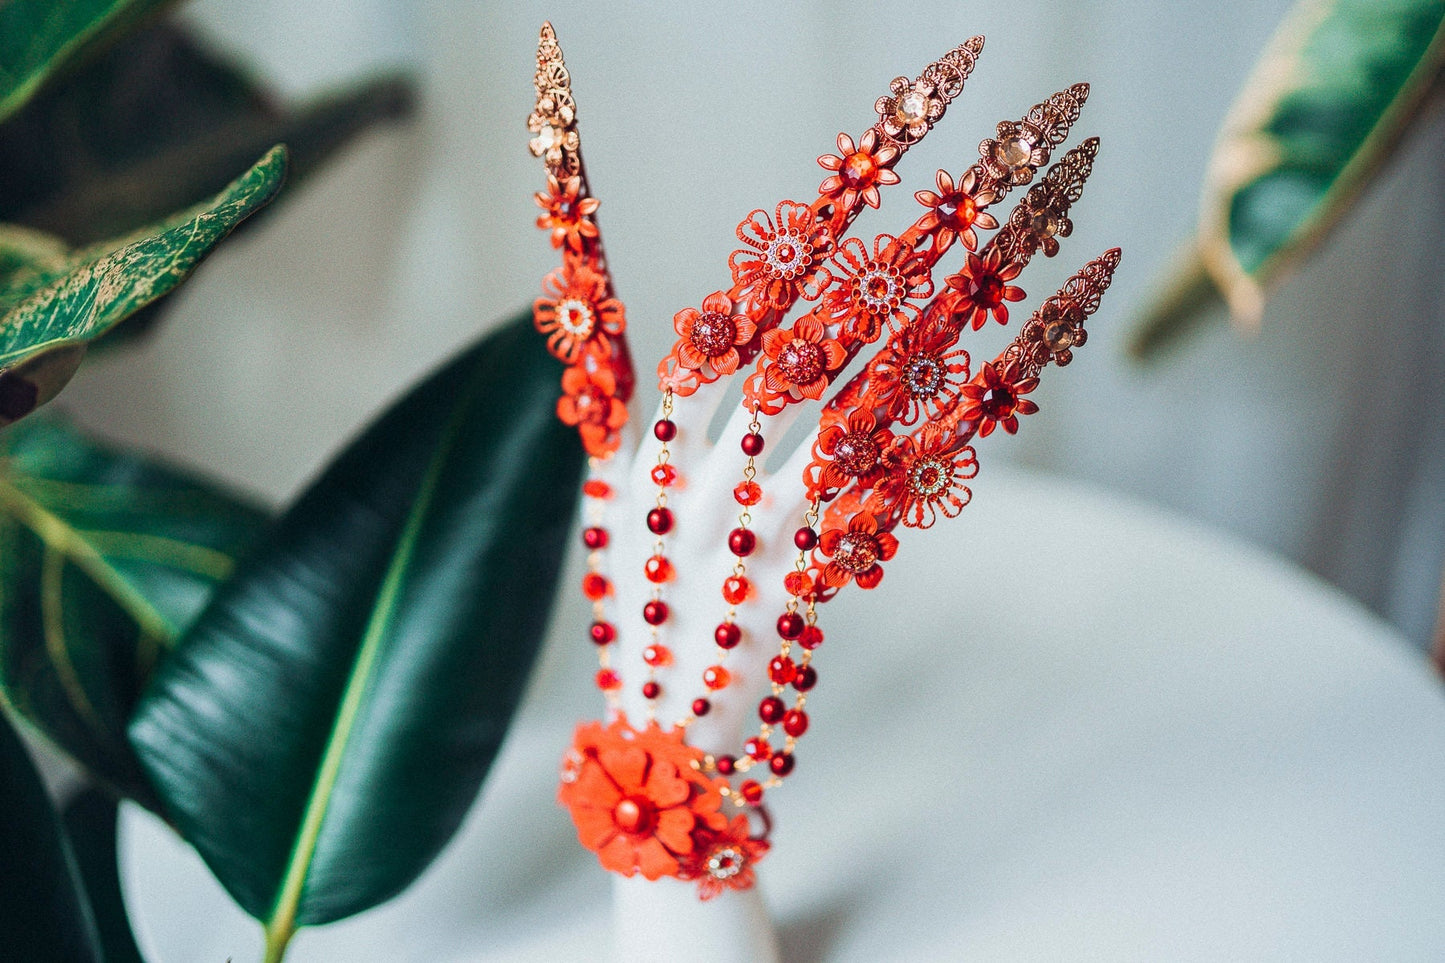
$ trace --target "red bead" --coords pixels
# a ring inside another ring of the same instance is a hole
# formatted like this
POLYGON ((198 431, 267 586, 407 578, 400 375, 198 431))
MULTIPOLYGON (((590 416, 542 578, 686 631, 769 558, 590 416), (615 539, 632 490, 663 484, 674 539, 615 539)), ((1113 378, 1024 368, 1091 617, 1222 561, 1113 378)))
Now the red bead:
POLYGON ((745 576, 731 576, 724 581, 722 591, 723 596, 728 603, 735 605, 740 604, 747 599, 751 592, 751 584, 745 576))
POLYGON ((694 716, 701 717, 707 715, 711 707, 710 703, 707 699, 701 698, 693 700, 691 708, 694 716))
POLYGON ((663 419, 656 422, 653 429, 655 437, 660 441, 667 442, 671 441, 676 437, 677 431, 675 423, 667 419, 663 419))
POLYGON ((801 635, 805 627, 804 617, 795 612, 786 612, 777 619, 777 631, 782 638, 791 640, 796 639, 801 635))
POLYGON ((762 453, 765 443, 763 437, 757 433, 750 433, 743 436, 741 440, 741 448, 744 453, 750 457, 754 457, 762 453))
POLYGON ((645 604, 643 610, 643 618, 649 625, 659 625, 666 621, 669 611, 667 604, 659 600, 653 600, 645 604))
POLYGON ((805 573, 794 570, 784 576, 784 587, 789 594, 795 597, 805 597, 813 591, 813 580, 805 573))
POLYGON ((769 768, 776 775, 780 777, 784 777, 790 774, 794 768, 794 758, 791 753, 781 752, 772 757, 769 761, 769 768))
POLYGON ((758 761, 766 761, 772 754, 772 748, 768 742, 760 737, 751 737, 744 744, 744 751, 752 758, 758 761))
POLYGON ((816 531, 810 527, 802 527, 795 532, 794 539, 795 544, 800 550, 808 551, 814 548, 818 542, 818 535, 816 531))
POLYGON ((609 644, 616 639, 616 629, 611 623, 603 621, 593 622, 589 630, 590 637, 594 643, 600 646, 609 644))
POLYGON ((752 805, 756 805, 762 800, 764 793, 763 787, 757 782, 753 780, 746 780, 738 789, 746 802, 752 805))
POLYGON ((797 675, 792 684, 795 689, 800 692, 806 692, 812 689, 817 684, 817 674, 815 669, 811 665, 800 667, 797 675))
POLYGON ((584 530, 582 536, 584 545, 588 548, 594 550, 605 548, 609 541, 607 529, 599 527, 589 527, 584 530))
POLYGON ((654 466, 651 470, 651 476, 654 483, 662 487, 669 487, 675 483, 677 476, 676 470, 670 465, 665 464, 654 466))
POLYGON ((734 499, 740 504, 746 506, 756 505, 761 499, 761 488, 755 481, 745 481, 734 488, 734 499))
POLYGON ((781 699, 775 696, 768 696, 760 701, 758 709, 759 718, 766 724, 776 724, 781 720, 786 710, 785 705, 781 699))
POLYGON ((799 645, 808 650, 813 650, 819 647, 824 641, 824 637, 822 631, 813 625, 804 628, 798 639, 799 645))
POLYGON ((722 775, 731 775, 735 770, 736 761, 734 756, 729 755, 722 755, 715 757, 714 765, 718 773, 722 775))
POLYGON ((674 516, 670 509, 663 507, 651 509, 647 516, 647 528, 655 534, 665 534, 673 528, 674 522, 674 516))
POLYGON ((610 498, 613 493, 612 488, 605 482, 598 479, 594 479, 586 481, 582 488, 583 493, 589 497, 601 499, 610 498))
POLYGON ((744 528, 735 528, 729 533, 728 540, 729 549, 738 557, 745 557, 751 554, 756 548, 756 537, 754 533, 744 528))
POLYGON ((615 826, 624 833, 636 836, 644 836, 650 834, 657 816, 656 807, 644 798, 634 797, 626 797, 619 801, 613 809, 612 816, 615 826))
POLYGON ((792 659, 781 655, 775 657, 770 661, 768 670, 771 681, 780 685, 785 685, 791 682, 797 675, 797 668, 792 659))
POLYGON ((783 718, 783 729, 786 734, 793 737, 798 737, 804 734, 808 728, 809 720, 805 711, 794 709, 788 711, 783 718))
POLYGON ((726 687, 731 680, 730 674, 723 666, 715 665, 705 669, 702 676, 705 686, 709 689, 715 691, 726 687))
POLYGON ((656 681, 648 681, 642 687, 642 693, 644 697, 650 700, 655 699, 661 694, 661 687, 656 681))
POLYGON ((672 580, 675 574, 674 566, 665 556, 653 555, 646 562, 644 568, 646 578, 655 584, 659 584, 672 580))
POLYGON ((610 594, 611 590, 610 582, 602 575, 595 573, 588 573, 582 579, 582 591, 589 600, 598 601, 610 594))
POLYGON ((649 666, 660 667, 671 665, 673 657, 670 649, 666 646, 654 644, 646 647, 643 651, 643 659, 649 666))
POLYGON ((622 683, 619 675, 613 669, 602 669, 597 672, 595 678, 597 687, 604 691, 611 691, 620 687, 622 683))
POLYGON ((725 622, 718 625, 715 631, 715 641, 720 648, 729 649, 736 647, 741 639, 741 630, 735 623, 725 622))

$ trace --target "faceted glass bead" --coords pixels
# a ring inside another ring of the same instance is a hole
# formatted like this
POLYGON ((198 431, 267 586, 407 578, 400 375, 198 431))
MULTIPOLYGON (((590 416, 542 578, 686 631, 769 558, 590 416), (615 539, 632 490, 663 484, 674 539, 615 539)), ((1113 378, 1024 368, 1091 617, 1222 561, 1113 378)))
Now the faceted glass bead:
POLYGON ((753 780, 747 780, 740 785, 739 791, 746 802, 751 805, 757 805, 763 798, 764 794, 764 790, 761 784, 753 780))
POLYGON ((582 490, 585 495, 592 498, 604 499, 610 498, 613 493, 612 488, 605 482, 598 479, 590 479, 584 483, 582 490))
POLYGON ((662 487, 669 487, 675 484, 677 476, 676 470, 670 464, 663 464, 652 467, 651 476, 654 483, 662 487))
POLYGON ((796 665, 789 657, 779 655, 775 657, 770 661, 768 670, 771 681, 780 685, 785 685, 789 683, 796 677, 797 671, 796 665))
POLYGON ((761 761, 768 759, 772 754, 772 748, 768 741, 760 737, 750 737, 744 744, 744 750, 748 756, 756 760, 761 761))
POLYGON ((813 580, 804 572, 793 571, 784 576, 784 587, 789 594, 795 597, 805 597, 813 591, 813 580))
POLYGON ((673 579, 675 575, 674 565, 665 556, 654 555, 647 560, 644 567, 646 578, 656 584, 664 583, 673 579))
POLYGON ((760 486, 755 481, 744 481, 734 488, 734 496, 736 501, 743 506, 754 506, 761 500, 762 494, 760 486))
POLYGON ((643 651, 643 659, 651 667, 663 667, 671 664, 674 659, 669 648, 662 645, 654 644, 646 647, 643 651))
POLYGON ((745 576, 732 576, 723 581, 722 594, 726 601, 733 605, 740 604, 748 598, 751 593, 751 584, 745 576))
POLYGON ((611 586, 607 578, 597 573, 589 573, 583 576, 582 585, 582 591, 589 600, 598 601, 611 593, 611 586))
POLYGON ((795 612, 786 612, 777 619, 777 632, 783 639, 797 639, 801 634, 805 626, 803 617, 795 612))
POLYGON ((622 683, 620 676, 613 669, 607 668, 598 671, 595 677, 596 684, 598 688, 604 691, 613 691, 620 687, 622 683))
POLYGON ((783 729, 786 734, 795 738, 804 734, 808 727, 809 720, 806 712, 796 709, 787 711, 783 719, 783 729))
POLYGON ((704 685, 710 690, 716 691, 724 688, 731 682, 731 676, 727 669, 720 665, 714 665, 705 669, 702 675, 704 685))
POLYGON ((804 648, 811 651, 817 648, 823 643, 824 637, 823 632, 815 625, 811 625, 805 627, 798 640, 799 644, 804 648))

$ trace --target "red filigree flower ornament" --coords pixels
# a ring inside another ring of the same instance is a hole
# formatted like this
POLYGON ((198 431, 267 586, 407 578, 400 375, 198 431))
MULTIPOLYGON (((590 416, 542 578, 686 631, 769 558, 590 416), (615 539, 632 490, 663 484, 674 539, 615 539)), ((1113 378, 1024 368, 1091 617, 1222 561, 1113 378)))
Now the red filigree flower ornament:
POLYGON ((957 310, 963 324, 971 324, 974 330, 982 328, 991 313, 1000 324, 1006 324, 1009 316, 1007 303, 1022 300, 1026 295, 1023 288, 1007 284, 1021 273, 1022 266, 1016 263, 1005 263, 1001 249, 993 248, 982 257, 969 252, 964 268, 958 273, 947 278, 945 283, 957 292, 957 310))
POLYGON ((878 187, 896 184, 901 179, 890 167, 902 153, 892 144, 879 148, 877 131, 870 128, 856 145, 847 133, 839 133, 837 140, 839 155, 826 154, 818 158, 819 165, 832 173, 820 183, 819 192, 824 196, 836 199, 839 205, 846 210, 853 208, 860 199, 871 207, 878 208, 881 200, 878 187))
POLYGON ((895 439, 888 427, 879 427, 873 412, 865 408, 845 413, 830 409, 823 413, 819 431, 813 443, 813 459, 805 470, 804 479, 810 498, 827 498, 854 482, 863 488, 871 487, 884 470, 883 455, 895 439))
POLYGON ((831 316, 843 318, 842 333, 845 337, 868 344, 880 337, 883 323, 909 325, 918 315, 918 309, 910 300, 931 297, 934 289, 930 270, 916 258, 912 250, 890 235, 882 234, 875 238, 872 258, 862 240, 850 237, 840 243, 831 262, 841 273, 841 285, 833 289, 826 303, 831 316))
POLYGON ((547 192, 536 192, 534 199, 543 212, 537 219, 537 227, 551 232, 551 244, 555 249, 565 245, 574 252, 581 252, 585 241, 598 239, 598 230, 591 216, 599 207, 601 201, 591 196, 582 197, 582 185, 580 176, 573 176, 562 181, 549 173, 547 192))
POLYGON ((739 347, 747 345, 756 333, 756 324, 744 315, 733 315, 733 301, 724 292, 715 292, 704 299, 701 310, 689 307, 674 315, 674 328, 680 339, 675 349, 680 365, 698 372, 698 380, 705 383, 736 372, 739 362, 739 347))
POLYGON ((584 364, 569 367, 564 371, 561 383, 564 393, 557 401, 557 415, 564 424, 577 427, 585 450, 591 456, 606 458, 616 451, 620 444, 620 430, 628 419, 627 407, 618 396, 616 375, 605 366, 591 370, 584 364))
POLYGON ((1001 195, 992 189, 979 190, 977 170, 970 168, 956 186, 946 170, 938 170, 936 178, 938 191, 923 190, 915 193, 915 199, 929 209, 914 225, 917 230, 934 232, 934 244, 939 253, 946 251, 957 238, 970 252, 976 249, 978 240, 975 229, 993 229, 998 227, 998 220, 984 209, 987 205, 997 202, 1001 195))
POLYGON ((884 576, 880 563, 891 559, 897 551, 899 540, 889 532, 881 531, 874 516, 866 511, 852 516, 846 530, 834 528, 823 532, 818 545, 819 551, 831 560, 823 567, 821 579, 827 585, 839 589, 855 578, 860 587, 870 589, 876 586, 884 576))
POLYGON ((1048 163, 1050 152, 1044 132, 1031 122, 1004 121, 996 127, 996 137, 983 140, 979 148, 982 163, 988 175, 1001 182, 1015 186, 1021 186, 1030 183, 1037 169, 1048 163))
POLYGON ((544 293, 551 296, 539 298, 534 302, 534 320, 537 330, 547 336, 547 349, 566 364, 575 365, 585 350, 602 360, 612 355, 611 339, 621 335, 625 328, 625 314, 621 300, 607 296, 607 280, 582 262, 567 257, 562 267, 549 273, 543 283, 544 293))
POLYGON ((937 86, 926 78, 911 82, 905 77, 897 77, 889 84, 893 96, 880 97, 875 105, 883 131, 887 136, 906 142, 913 142, 922 138, 934 122, 944 115, 945 102, 936 96, 937 86))
POLYGON ((886 348, 877 355, 869 365, 866 399, 870 405, 882 408, 887 419, 906 425, 913 424, 930 411, 940 412, 950 406, 969 377, 969 353, 961 348, 955 348, 960 328, 945 312, 930 310, 919 323, 894 335, 886 348))
POLYGON ((914 437, 904 436, 897 439, 883 455, 886 470, 866 502, 868 510, 881 517, 898 520, 907 527, 930 528, 940 514, 949 518, 956 517, 971 499, 971 492, 962 482, 977 476, 978 466, 974 449, 968 446, 956 449, 953 432, 937 424, 928 424, 914 437))
POLYGON ((685 869, 683 879, 698 879, 699 898, 709 900, 730 889, 743 890, 751 888, 755 882, 754 865, 768 853, 770 846, 766 840, 751 836, 747 818, 739 814, 721 831, 700 829, 694 833, 693 857, 685 869))
POLYGON ((976 422, 978 435, 985 438, 999 425, 1009 434, 1016 434, 1018 427, 1017 416, 1032 414, 1039 410, 1035 403, 1020 396, 1032 391, 1040 383, 1037 377, 1023 378, 1016 364, 1010 364, 1001 372, 992 361, 984 364, 979 376, 962 389, 958 418, 962 421, 976 422))
POLYGON ((749 247, 734 252, 729 258, 734 284, 740 286, 740 297, 746 304, 769 310, 785 311, 799 296, 813 301, 824 292, 830 277, 821 262, 832 250, 832 239, 827 226, 819 221, 808 206, 792 201, 782 201, 770 219, 764 210, 754 210, 737 227, 737 237, 749 247))
MULTIPOLYGON (((829 383, 831 373, 839 368, 847 358, 847 352, 838 341, 827 337, 824 324, 811 315, 799 319, 791 329, 774 329, 764 333, 762 343, 765 359, 762 372, 760 397, 748 400, 759 402, 765 410, 776 410, 778 403, 784 403, 796 392, 800 397, 819 400, 829 383)), ((756 387, 754 378, 749 387, 756 387)))

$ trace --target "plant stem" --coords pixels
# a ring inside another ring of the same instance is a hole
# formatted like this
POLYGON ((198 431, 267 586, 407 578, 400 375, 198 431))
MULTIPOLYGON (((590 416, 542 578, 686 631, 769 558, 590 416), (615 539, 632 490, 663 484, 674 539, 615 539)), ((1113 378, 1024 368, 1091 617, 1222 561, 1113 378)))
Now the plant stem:
POLYGON ((267 927, 265 931, 265 950, 262 963, 282 963, 290 941, 295 934, 296 928, 292 925, 288 923, 275 927, 267 927))

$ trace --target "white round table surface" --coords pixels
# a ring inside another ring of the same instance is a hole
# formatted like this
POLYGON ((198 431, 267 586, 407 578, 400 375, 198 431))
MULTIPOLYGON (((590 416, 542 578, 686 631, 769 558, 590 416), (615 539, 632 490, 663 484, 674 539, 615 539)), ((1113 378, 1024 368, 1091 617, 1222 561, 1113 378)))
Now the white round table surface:
MULTIPOLYGON (((848 590, 820 611, 828 642, 815 654, 821 682, 807 703, 813 724, 799 746, 797 770, 772 797, 774 847, 758 873, 788 961, 1106 960, 1110 961, 1445 960, 1445 692, 1418 653, 1362 608, 1286 562, 1143 505, 987 463, 963 515, 925 532, 908 531, 878 590, 848 590)), ((601 714, 575 556, 531 688, 482 794, 457 837, 412 888, 383 907, 296 936, 287 963, 605 960, 611 879, 581 847, 555 797, 557 764, 577 721, 601 714)), ((260 928, 233 905, 195 854, 140 808, 125 807, 120 831, 123 886, 141 947, 154 963, 260 960, 260 928)))

